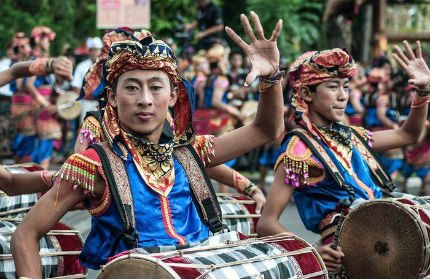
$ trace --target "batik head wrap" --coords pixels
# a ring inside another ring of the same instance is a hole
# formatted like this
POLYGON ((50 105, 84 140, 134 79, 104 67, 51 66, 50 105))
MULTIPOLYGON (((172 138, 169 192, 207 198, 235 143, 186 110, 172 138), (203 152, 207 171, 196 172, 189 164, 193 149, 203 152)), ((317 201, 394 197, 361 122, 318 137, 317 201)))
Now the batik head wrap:
MULTIPOLYGON (((192 98, 188 95, 194 93, 188 90, 186 84, 177 71, 176 58, 171 48, 161 40, 154 40, 150 35, 140 40, 136 38, 131 40, 116 42, 112 44, 108 57, 104 65, 103 79, 102 84, 104 83, 106 88, 112 86, 115 80, 125 72, 137 69, 150 70, 159 70, 165 73, 173 83, 178 91, 178 98, 174 108, 174 136, 176 144, 183 144, 188 142, 193 134, 191 125, 192 109, 190 102, 192 98)), ((106 89, 104 93, 100 93, 98 97, 102 102, 99 105, 101 110, 105 109, 102 101, 107 102, 106 89)))
POLYGON ((44 26, 37 26, 33 28, 31 32, 31 38, 33 38, 36 43, 40 41, 42 39, 40 38, 46 37, 50 40, 48 41, 52 41, 55 39, 56 35, 56 34, 51 28, 44 26))
POLYGON ((295 111, 295 120, 298 124, 303 126, 312 132, 313 131, 311 123, 308 116, 309 112, 308 104, 301 98, 299 91, 300 87, 319 84, 337 77, 352 77, 357 71, 354 61, 351 55, 344 49, 335 48, 335 49, 320 51, 309 51, 300 56, 290 67, 289 72, 290 82, 294 90, 292 101, 292 105, 295 111))
POLYGON ((108 56, 111 45, 115 42, 120 41, 132 40, 145 37, 151 35, 149 31, 144 30, 137 32, 130 28, 126 27, 122 27, 114 30, 107 31, 102 40, 103 42, 103 46, 99 55, 96 61, 90 68, 86 75, 85 75, 79 98, 77 99, 88 98, 93 98, 97 99, 97 95, 102 91, 104 86, 104 84, 102 88, 97 89, 100 85, 103 74, 103 65, 106 60, 108 56))

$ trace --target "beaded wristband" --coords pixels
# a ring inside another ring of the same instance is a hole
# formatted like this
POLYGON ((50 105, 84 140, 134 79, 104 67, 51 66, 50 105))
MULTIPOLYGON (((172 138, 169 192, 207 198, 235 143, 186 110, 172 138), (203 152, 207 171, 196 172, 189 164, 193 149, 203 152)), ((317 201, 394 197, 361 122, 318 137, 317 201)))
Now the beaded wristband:
POLYGON ((255 192, 254 191, 258 189, 258 187, 252 183, 251 183, 243 189, 242 194, 249 196, 253 196, 251 195, 255 192))
POLYGON ((285 73, 285 71, 284 70, 280 71, 279 68, 276 73, 270 76, 265 76, 259 77, 261 82, 268 84, 277 84, 281 81, 283 76, 285 73))
POLYGON ((430 89, 424 90, 419 90, 418 88, 417 93, 419 97, 423 97, 430 96, 430 89))
POLYGON ((55 59, 51 58, 46 62, 46 73, 49 74, 53 73, 53 71, 52 67, 53 61, 55 59))
POLYGON ((36 76, 43 76, 47 74, 47 64, 49 60, 46 58, 38 58, 32 62, 29 68, 30 73, 36 76))
POLYGON ((266 91, 272 87, 273 86, 277 84, 281 81, 283 76, 285 72, 284 70, 280 71, 279 68, 276 73, 274 75, 262 77, 259 78, 260 81, 259 86, 259 92, 262 93, 266 91))

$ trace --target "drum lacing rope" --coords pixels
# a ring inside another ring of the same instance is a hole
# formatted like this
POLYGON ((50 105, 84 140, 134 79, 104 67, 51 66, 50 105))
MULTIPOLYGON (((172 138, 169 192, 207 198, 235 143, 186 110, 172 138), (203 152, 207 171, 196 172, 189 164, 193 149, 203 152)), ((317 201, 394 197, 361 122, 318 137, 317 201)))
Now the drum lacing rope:
MULTIPOLYGON (((415 211, 410 212, 414 217, 416 220, 421 219, 419 211, 423 209, 430 208, 430 204, 409 204, 403 203, 398 201, 404 199, 410 200, 413 202, 420 202, 415 200, 407 198, 400 197, 393 200, 398 203, 401 203, 402 206, 406 206, 407 208, 415 210, 415 211)), ((429 240, 427 231, 423 231, 422 233, 426 242, 427 245, 424 245, 423 248, 427 253, 425 256, 425 264, 427 264, 427 269, 419 274, 419 278, 423 278, 428 272, 430 269, 429 263, 430 253, 430 242, 429 240)), ((430 230, 430 225, 429 225, 425 223, 420 223, 421 225, 424 224, 425 228, 430 230)), ((424 197, 420 197, 421 200, 424 197)))
MULTIPOLYGON (((195 279, 199 279, 203 277, 207 274, 216 269, 250 263, 267 260, 274 259, 291 256, 308 253, 316 253, 316 249, 313 247, 309 248, 306 248, 279 254, 272 256, 261 256, 248 259, 231 262, 227 263, 219 264, 206 265, 202 264, 177 263, 169 263, 168 266, 183 267, 187 267, 201 269, 208 269, 203 274, 195 279)), ((322 270, 321 274, 325 273, 322 270)))
POLYGON ((263 244, 274 243, 280 241, 286 241, 295 240, 291 235, 291 237, 283 235, 278 237, 257 238, 253 238, 224 243, 220 244, 212 245, 198 246, 182 250, 148 254, 148 256, 151 256, 159 258, 161 260, 177 256, 182 256, 185 254, 194 253, 202 251, 206 251, 215 249, 219 249, 237 247, 247 245, 263 244))

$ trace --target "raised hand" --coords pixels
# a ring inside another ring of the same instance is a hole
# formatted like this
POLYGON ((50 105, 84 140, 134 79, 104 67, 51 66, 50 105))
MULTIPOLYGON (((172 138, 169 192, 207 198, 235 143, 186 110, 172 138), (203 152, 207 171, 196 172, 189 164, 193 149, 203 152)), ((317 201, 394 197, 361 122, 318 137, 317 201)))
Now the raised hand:
POLYGON ((71 81, 73 78, 72 74, 73 72, 73 66, 71 61, 65 57, 64 56, 60 56, 60 57, 54 59, 52 63, 52 69, 53 73, 67 80, 71 81))
POLYGON ((253 21, 257 37, 255 36, 248 19, 243 13, 240 18, 245 32, 250 40, 250 45, 244 42, 242 38, 235 33, 231 28, 227 27, 225 29, 231 40, 237 44, 249 58, 252 65, 251 71, 246 78, 246 84, 250 85, 257 76, 269 76, 276 73, 279 68, 279 61, 280 57, 277 45, 277 40, 282 29, 282 21, 280 18, 275 27, 270 38, 271 39, 266 39, 258 16, 255 12, 251 11, 251 17, 253 21))
POLYGON ((402 68, 406 72, 410 78, 408 82, 411 84, 416 86, 420 89, 425 90, 430 89, 430 70, 422 56, 421 44, 420 41, 416 41, 417 45, 416 53, 413 52, 410 46, 407 41, 402 41, 406 49, 406 54, 396 45, 394 48, 395 54, 394 52, 393 57, 402 68))

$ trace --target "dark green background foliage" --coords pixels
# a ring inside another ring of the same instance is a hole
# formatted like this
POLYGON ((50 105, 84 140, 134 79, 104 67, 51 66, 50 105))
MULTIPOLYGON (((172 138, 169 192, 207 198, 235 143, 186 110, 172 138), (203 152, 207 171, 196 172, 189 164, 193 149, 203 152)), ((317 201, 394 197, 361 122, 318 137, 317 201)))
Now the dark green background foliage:
MULTIPOLYGON (((21 31, 29 34, 35 25, 45 25, 50 27, 58 34, 52 45, 52 54, 56 55, 60 52, 64 43, 69 43, 73 48, 84 43, 85 38, 89 36, 103 35, 104 31, 96 29, 96 0, 2 0, 0 12, 0 48, 4 49, 15 33, 21 31)), ((322 2, 316 1, 286 0, 220 0, 214 1, 222 6, 226 25, 230 26, 240 34, 243 34, 239 18, 240 13, 244 13, 253 10, 259 14, 268 38, 278 18, 282 18, 284 22, 284 28, 280 38, 279 44, 282 54, 289 60, 321 41, 320 29, 323 6, 322 2)), ((175 15, 179 15, 191 21, 195 15, 197 4, 197 0, 151 0, 151 31, 159 36, 170 36, 174 29, 180 23, 175 15)))

